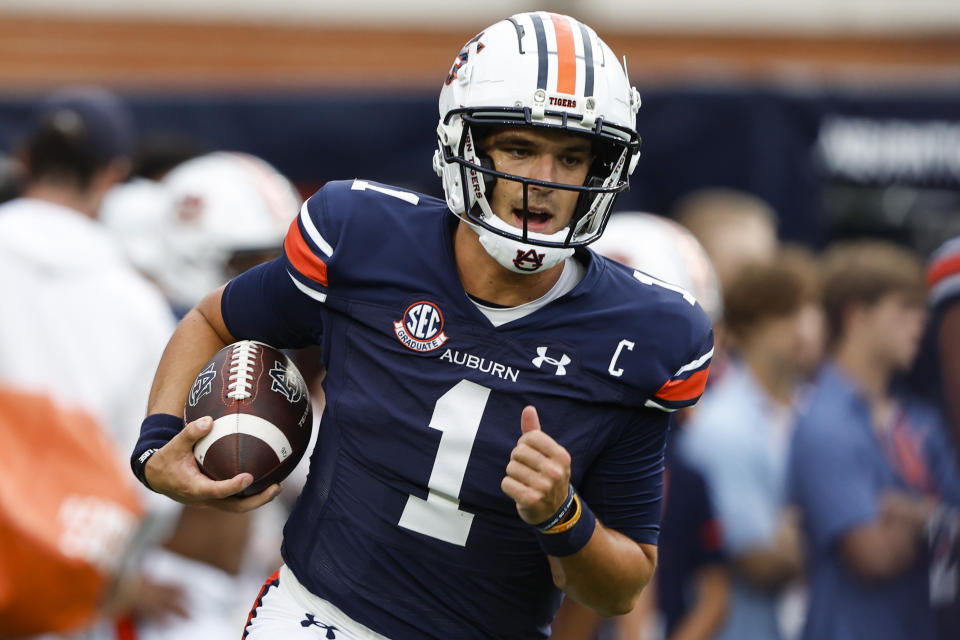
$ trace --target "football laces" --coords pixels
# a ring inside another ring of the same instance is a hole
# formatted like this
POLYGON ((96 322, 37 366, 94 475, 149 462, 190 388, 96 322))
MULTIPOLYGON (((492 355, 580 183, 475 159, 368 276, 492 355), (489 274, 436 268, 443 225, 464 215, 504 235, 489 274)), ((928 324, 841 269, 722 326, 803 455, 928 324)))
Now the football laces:
POLYGON ((257 344, 249 341, 241 341, 234 347, 231 359, 230 372, 227 397, 236 400, 245 400, 252 396, 253 369, 259 348, 257 344))

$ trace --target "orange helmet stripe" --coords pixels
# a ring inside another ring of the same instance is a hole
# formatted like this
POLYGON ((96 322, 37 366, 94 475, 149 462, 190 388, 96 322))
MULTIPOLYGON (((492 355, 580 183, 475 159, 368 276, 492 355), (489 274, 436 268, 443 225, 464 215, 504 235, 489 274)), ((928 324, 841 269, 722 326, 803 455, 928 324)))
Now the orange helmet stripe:
POLYGON ((557 81, 557 92, 567 94, 574 94, 576 90, 576 60, 575 43, 572 28, 567 17, 554 14, 550 14, 555 31, 557 43, 558 76, 557 81))

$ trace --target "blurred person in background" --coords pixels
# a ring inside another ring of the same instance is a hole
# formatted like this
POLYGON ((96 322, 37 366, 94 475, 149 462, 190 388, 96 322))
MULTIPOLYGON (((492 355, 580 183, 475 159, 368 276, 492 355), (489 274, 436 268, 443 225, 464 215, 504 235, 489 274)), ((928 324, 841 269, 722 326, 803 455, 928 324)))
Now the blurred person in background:
POLYGON ((150 376, 173 329, 173 318, 160 293, 129 266, 96 216, 105 193, 128 175, 135 131, 131 115, 119 97, 94 87, 61 90, 42 101, 32 118, 22 152, 25 179, 23 195, 0 206, 0 298, 6 302, 0 315, 0 384, 15 393, 41 398, 30 409, 12 402, 2 407, 6 441, 34 437, 46 455, 29 455, 32 466, 19 459, 17 468, 43 487, 15 497, 13 518, 31 513, 36 530, 21 526, 2 538, 13 564, 0 563, 0 603, 13 592, 13 610, 0 606, 2 634, 79 631, 84 638, 113 638, 129 630, 131 615, 159 620, 184 614, 180 590, 145 578, 135 566, 117 589, 109 588, 126 561, 136 564, 135 549, 162 535, 177 508, 131 486, 128 495, 117 495, 128 485, 123 477, 109 474, 138 435, 129 428, 146 403, 150 376), (87 561, 101 569, 100 593, 90 593, 78 578, 63 566, 87 561), (91 455, 91 442, 107 441, 110 456, 85 473, 66 475, 78 458, 91 455), (93 596, 98 609, 91 607, 84 616, 63 617, 93 596), (39 547, 41 539, 53 545, 31 554, 23 550, 39 547), (66 433, 53 430, 66 419, 66 433), (49 411, 49 418, 32 413, 49 411), (66 443, 76 449, 62 451, 66 443))
MULTIPOLYGON (((960 236, 947 240, 929 256, 926 276, 930 317, 918 358, 907 380, 909 391, 917 397, 931 403, 942 411, 947 430, 960 465, 960 236)), ((934 604, 941 624, 940 638, 944 639, 960 637, 960 528, 944 514, 938 514, 928 526, 928 542, 934 556, 931 560, 931 567, 937 567, 938 571, 931 570, 931 600, 934 604)))
POLYGON ((952 446, 937 412, 892 390, 894 375, 908 370, 916 354, 926 318, 923 265, 914 253, 885 241, 864 240, 839 244, 829 249, 824 256, 823 296, 829 332, 829 361, 821 370, 810 399, 798 421, 790 451, 789 484, 792 497, 801 512, 806 544, 806 562, 809 579, 809 607, 803 634, 804 640, 932 640, 938 636, 932 600, 934 580, 943 569, 929 548, 928 533, 931 524, 944 518, 957 527, 955 507, 960 499, 960 480, 952 446))
POLYGON ((798 353, 822 342, 823 335, 817 273, 813 257, 794 249, 788 254, 782 253, 771 262, 747 264, 731 279, 724 293, 724 322, 731 357, 725 375, 710 387, 686 429, 681 452, 704 476, 721 521, 724 548, 730 557, 733 573, 733 594, 726 624, 718 637, 731 640, 771 640, 787 637, 779 616, 783 596, 801 574, 802 560, 797 518, 787 507, 786 481, 788 446, 803 383, 809 374, 809 358, 798 358, 798 353))
POLYGON ((246 269, 274 258, 280 253, 285 232, 300 205, 300 197, 290 181, 264 160, 246 153, 218 151, 188 159, 165 171, 160 179, 141 179, 117 186, 107 194, 101 214, 105 223, 117 237, 135 265, 164 292, 179 319, 208 291, 226 282, 246 269))
POLYGON ((301 197, 291 182, 263 159, 246 153, 218 151, 189 160, 170 171, 161 181, 171 201, 171 213, 162 232, 165 259, 158 269, 157 280, 180 318, 210 291, 222 285, 250 268, 276 258, 281 252, 285 233, 301 207, 301 197))
POLYGON ((929 294, 929 304, 932 310, 931 327, 934 338, 936 357, 935 372, 940 378, 940 384, 936 386, 937 397, 949 422, 950 431, 956 450, 960 453, 960 235, 947 241, 930 256, 926 277, 929 294))
POLYGON ((161 286, 158 277, 165 265, 176 258, 167 256, 165 232, 171 224, 167 221, 173 217, 173 205, 170 201, 169 191, 161 182, 170 170, 186 161, 208 152, 201 143, 177 132, 147 134, 141 137, 133 161, 133 174, 124 182, 116 185, 107 192, 100 210, 99 218, 119 241, 129 260, 140 272, 157 286, 161 286))
MULTIPOLYGON (((279 256, 286 229, 300 207, 300 197, 289 180, 261 158, 239 152, 214 152, 194 157, 169 168, 152 159, 156 179, 126 183, 109 194, 102 215, 125 246, 130 257, 165 293, 178 317, 198 302, 206 290, 222 285, 246 269, 279 256)), ((147 553, 143 565, 152 577, 182 586, 187 617, 161 621, 142 620, 137 629, 139 640, 171 640, 175 639, 232 640, 238 636, 249 610, 249 595, 280 562, 280 530, 287 514, 277 502, 255 512, 234 513, 185 505, 174 530, 162 547, 147 553)))
POLYGON ((142 133, 134 158, 131 176, 157 182, 162 180, 172 169, 189 160, 214 151, 212 147, 202 140, 178 130, 168 129, 160 129, 142 133))
POLYGON ((687 194, 678 201, 671 212, 671 218, 690 230, 707 252, 723 287, 729 286, 744 265, 774 261, 779 247, 777 236, 777 216, 773 209, 760 198, 749 193, 727 188, 705 188, 687 194))
POLYGON ((248 271, 206 296, 181 322, 158 367, 152 400, 130 463, 140 480, 177 500, 244 512, 276 497, 277 485, 249 498, 235 496, 253 480, 249 473, 215 482, 198 471, 191 447, 212 425, 208 417, 183 426, 179 414, 196 371, 215 352, 238 338, 259 339, 283 348, 322 343, 328 402, 307 484, 284 527, 283 566, 265 581, 244 630, 248 638, 545 638, 564 593, 606 616, 631 611, 655 568, 661 506, 663 450, 672 411, 696 403, 708 376, 712 342, 711 323, 694 299, 582 248, 601 234, 615 200, 640 156, 635 117, 641 101, 612 50, 587 26, 567 16, 533 11, 501 20, 470 39, 454 58, 440 89, 435 170, 443 181, 446 201, 360 179, 330 182, 307 201, 286 235, 283 257, 248 271))
MULTIPOLYGON (((720 538, 719 523, 702 474, 687 463, 677 450, 683 435, 683 424, 692 410, 678 412, 668 440, 665 461, 664 502, 657 572, 651 589, 645 590, 637 607, 629 614, 604 621, 591 611, 569 598, 565 599, 556 619, 552 638, 559 640, 585 640, 596 638, 619 640, 666 638, 670 640, 709 640, 722 627, 729 601, 730 577, 720 538)), ((722 303, 718 278, 705 251, 690 231, 669 219, 649 213, 619 212, 612 216, 604 235, 590 247, 598 253, 693 294, 715 324, 722 316, 722 303)))
POLYGON ((0 204, 21 195, 23 187, 23 170, 22 163, 15 158, 0 152, 0 204))
MULTIPOLYGON (((772 262, 779 251, 776 212, 765 202, 753 194, 729 188, 714 187, 696 190, 685 195, 676 203, 670 217, 690 230, 706 251, 720 281, 721 293, 727 289, 745 265, 772 262)), ((721 321, 715 327, 715 351, 710 384, 720 380, 725 373, 729 347, 724 325, 721 321)))
MULTIPOLYGON (((932 310, 931 331, 935 338, 938 365, 936 371, 940 377, 940 405, 944 410, 959 466, 960 462, 960 235, 949 240, 934 252, 930 259, 927 274, 929 301, 932 310)), ((939 561, 942 571, 937 586, 931 585, 933 600, 937 608, 940 620, 940 638, 944 640, 960 637, 960 527, 941 517, 928 532, 930 546, 939 557, 934 562, 939 561)))

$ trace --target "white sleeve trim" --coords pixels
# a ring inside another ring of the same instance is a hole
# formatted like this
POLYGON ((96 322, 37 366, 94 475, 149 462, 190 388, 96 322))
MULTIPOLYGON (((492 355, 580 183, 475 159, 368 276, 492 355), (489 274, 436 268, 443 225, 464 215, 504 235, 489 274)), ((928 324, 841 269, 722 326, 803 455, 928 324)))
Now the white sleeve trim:
POLYGON ((677 412, 677 408, 669 408, 662 405, 652 400, 647 400, 644 407, 657 409, 669 413, 677 412))
POLYGON ((297 288, 306 295, 322 303, 326 301, 327 296, 324 293, 313 290, 302 283, 288 271, 288 275, 297 288))
POLYGON ((328 257, 332 257, 333 249, 331 245, 323 238, 312 221, 309 214, 308 207, 308 201, 305 201, 301 207, 300 218, 307 233, 310 238, 328 257))
POLYGON ((712 348, 708 352, 699 358, 683 366, 672 376, 675 377, 687 371, 694 370, 700 368, 707 360, 711 359, 714 353, 714 349, 712 348))

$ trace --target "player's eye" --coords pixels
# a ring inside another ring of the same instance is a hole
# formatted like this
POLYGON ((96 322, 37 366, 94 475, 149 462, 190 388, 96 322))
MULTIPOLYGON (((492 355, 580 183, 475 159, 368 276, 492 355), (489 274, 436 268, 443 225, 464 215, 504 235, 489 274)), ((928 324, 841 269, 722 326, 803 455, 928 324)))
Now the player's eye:
POLYGON ((586 156, 578 154, 565 154, 560 157, 560 161, 565 167, 572 168, 576 168, 584 164, 587 160, 586 156))

